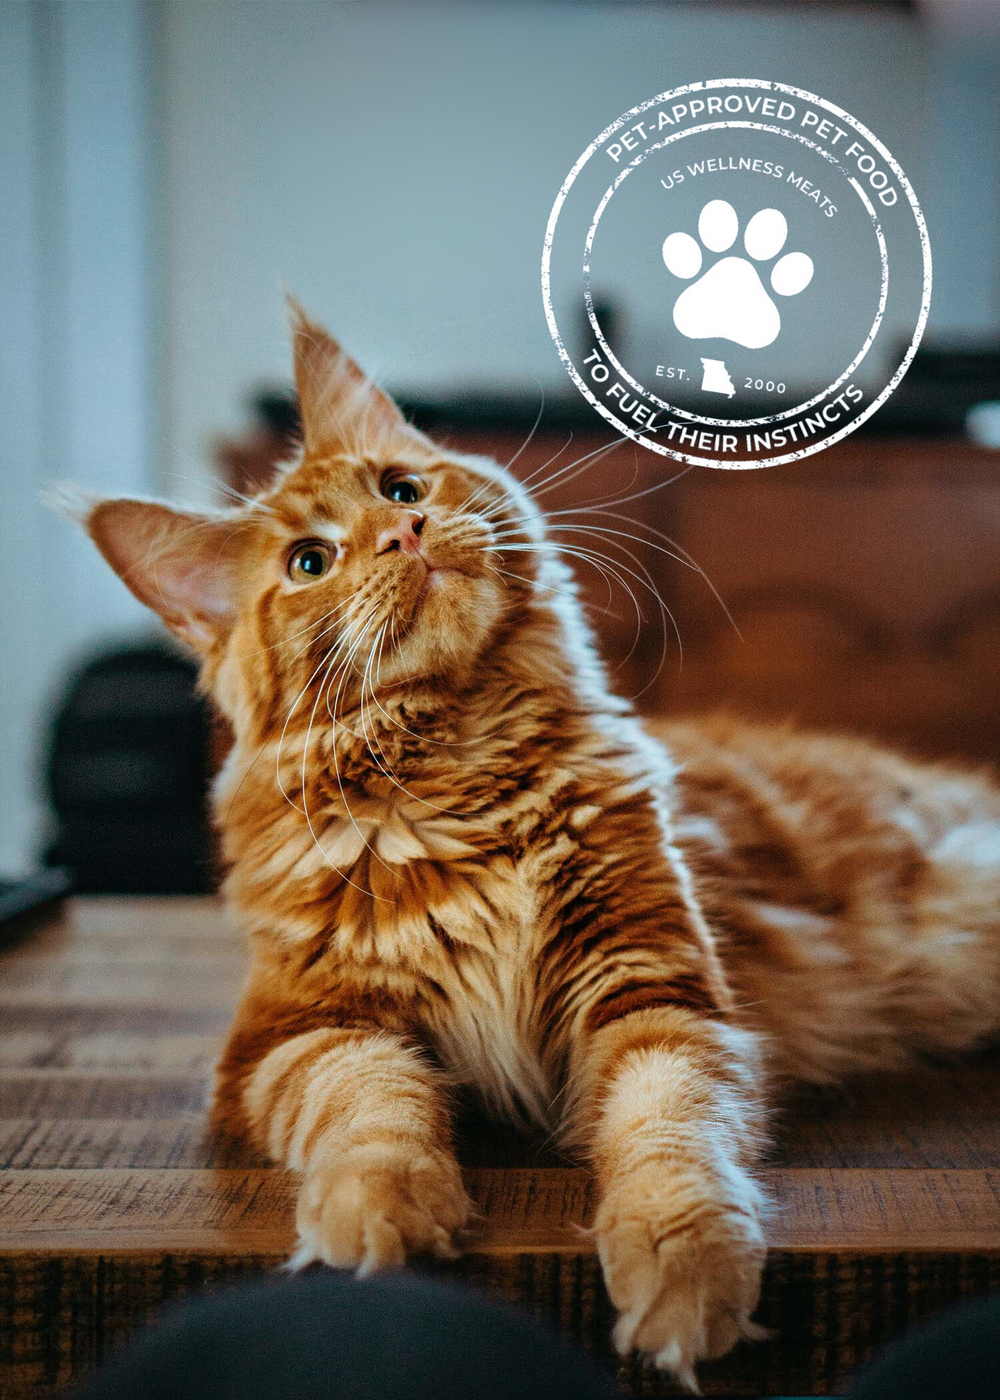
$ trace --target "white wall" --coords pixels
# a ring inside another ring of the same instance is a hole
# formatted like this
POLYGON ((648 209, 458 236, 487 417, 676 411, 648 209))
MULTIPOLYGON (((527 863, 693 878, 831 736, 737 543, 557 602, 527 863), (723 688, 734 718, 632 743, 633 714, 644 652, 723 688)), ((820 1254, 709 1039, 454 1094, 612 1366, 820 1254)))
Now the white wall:
POLYGON ((3 691, 3 727, 0 751, 0 870, 18 870, 35 854, 44 825, 39 778, 47 718, 66 668, 96 641, 145 621, 141 610, 73 526, 41 508, 42 487, 66 477, 109 491, 147 490, 154 477, 152 457, 148 193, 147 59, 142 5, 128 0, 16 0, 0 7, 0 202, 5 224, 0 268, 0 397, 4 413, 0 439, 0 588, 0 669, 3 691))
POLYGON ((978 334, 1000 342, 1000 3, 993 2, 988 23, 979 34, 936 30, 931 48, 929 111, 932 121, 929 149, 931 164, 927 203, 933 220, 930 228, 935 257, 934 317, 929 330, 951 340, 978 334))
POLYGON ((197 473, 206 437, 237 416, 239 399, 260 376, 289 373, 278 286, 293 288, 373 373, 400 387, 438 390, 473 381, 567 389, 568 382, 544 326, 538 267, 545 223, 560 182, 582 149, 607 123, 645 97, 700 76, 766 76, 804 86, 840 103, 872 127, 900 160, 919 193, 927 186, 927 53, 917 25, 894 11, 775 14, 774 8, 598 5, 344 5, 295 0, 250 5, 166 0, 162 7, 166 415, 168 468, 182 474, 197 473))
POLYGON ((1000 320, 998 185, 1000 134, 995 44, 947 42, 890 10, 809 14, 708 6, 339 4, 328 0, 11 0, 0 6, 0 203, 6 225, 0 249, 0 483, 0 665, 4 719, 0 758, 0 868, 18 866, 36 846, 42 819, 37 778, 44 716, 68 663, 105 635, 144 624, 145 616, 81 538, 37 505, 42 485, 68 476, 106 490, 160 489, 179 496, 204 490, 207 438, 239 420, 242 395, 263 376, 288 375, 280 285, 296 290, 373 372, 404 388, 445 391, 470 381, 565 390, 567 382, 545 329, 537 277, 542 233, 556 188, 587 140, 639 99, 699 76, 767 76, 818 90, 872 126, 902 162, 925 204, 935 253, 936 285, 931 332, 996 331, 1000 320))

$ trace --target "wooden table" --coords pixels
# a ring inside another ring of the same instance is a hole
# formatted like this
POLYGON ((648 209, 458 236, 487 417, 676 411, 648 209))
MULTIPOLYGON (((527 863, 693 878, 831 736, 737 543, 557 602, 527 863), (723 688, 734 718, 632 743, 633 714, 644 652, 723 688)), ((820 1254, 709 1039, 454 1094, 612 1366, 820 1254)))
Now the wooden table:
MULTIPOLYGON (((294 1179, 251 1155, 227 1156, 204 1128, 206 1085, 242 974, 241 944, 213 900, 81 899, 3 954, 0 983, 0 1268, 0 1397, 43 1397, 90 1370, 163 1301, 275 1266, 291 1246, 294 1179)), ((1000 1055, 957 1067, 929 1069, 918 1078, 858 1087, 841 1096, 808 1095, 791 1108, 766 1177, 779 1208, 770 1227, 771 1253, 760 1316, 778 1335, 702 1370, 704 1390, 716 1394, 836 1394, 859 1361, 916 1320, 957 1299, 1000 1287, 1000 1055)), ((465 1148, 469 1185, 486 1219, 464 1261, 448 1270, 548 1318, 599 1356, 607 1357, 610 1313, 593 1252, 575 1228, 593 1206, 587 1174, 501 1136, 478 1133, 465 1148)), ((672 1394, 664 1381, 629 1363, 619 1373, 628 1394, 672 1394)))

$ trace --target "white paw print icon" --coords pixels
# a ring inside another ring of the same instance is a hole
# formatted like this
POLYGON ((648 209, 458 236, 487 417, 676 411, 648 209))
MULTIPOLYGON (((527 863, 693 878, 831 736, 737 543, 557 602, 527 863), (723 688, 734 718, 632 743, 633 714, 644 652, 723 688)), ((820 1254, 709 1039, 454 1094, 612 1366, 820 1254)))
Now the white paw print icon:
MULTIPOLYGON (((690 339, 721 338, 753 350, 772 345, 782 327, 779 312, 752 262, 741 256, 722 257, 678 297, 673 310, 674 323, 681 334, 690 339)), ((773 260, 785 244, 788 232, 786 218, 777 209, 765 208, 753 215, 745 229, 743 243, 747 254, 756 262, 773 260)), ((703 206, 697 226, 701 244, 712 253, 723 253, 734 245, 740 227, 735 209, 726 200, 714 200, 703 206)), ((788 297, 801 293, 812 279, 814 268, 811 258, 803 252, 790 252, 781 257, 771 270, 770 285, 775 294, 788 297)), ((662 253, 667 269, 676 277, 688 280, 701 272, 703 259, 700 244, 686 232, 673 232, 663 243, 662 253)))

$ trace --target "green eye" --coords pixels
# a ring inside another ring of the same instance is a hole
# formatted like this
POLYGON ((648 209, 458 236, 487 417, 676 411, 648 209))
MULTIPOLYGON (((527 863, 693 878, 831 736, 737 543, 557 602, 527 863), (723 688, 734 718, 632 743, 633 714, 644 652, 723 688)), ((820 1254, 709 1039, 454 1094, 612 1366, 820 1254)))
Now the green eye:
POLYGON ((426 488, 424 484, 419 478, 407 476, 388 480, 382 485, 382 492, 389 500, 399 504, 412 505, 419 501, 426 494, 426 488))
POLYGON ((294 582, 305 583, 315 581, 327 572, 332 561, 330 548, 324 544, 310 543, 299 547, 294 551, 289 560, 287 570, 289 576, 294 582))

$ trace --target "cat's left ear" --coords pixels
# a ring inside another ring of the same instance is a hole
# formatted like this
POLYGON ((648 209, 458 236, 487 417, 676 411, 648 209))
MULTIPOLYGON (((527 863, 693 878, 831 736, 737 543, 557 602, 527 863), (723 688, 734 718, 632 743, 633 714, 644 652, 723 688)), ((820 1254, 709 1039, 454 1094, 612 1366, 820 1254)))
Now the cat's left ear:
POLYGON ((204 656, 227 634, 235 615, 237 587, 236 569, 239 528, 233 521, 175 509, 159 502, 136 499, 114 499, 88 503, 73 511, 109 564, 138 599, 159 614, 168 627, 204 656))
POLYGON ((393 400, 373 383, 324 328, 311 320, 295 299, 289 298, 294 354, 294 369, 300 407, 303 442, 307 452, 345 451, 376 455, 396 439, 427 441, 409 424, 393 400))

